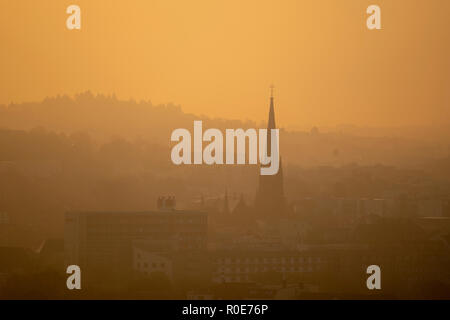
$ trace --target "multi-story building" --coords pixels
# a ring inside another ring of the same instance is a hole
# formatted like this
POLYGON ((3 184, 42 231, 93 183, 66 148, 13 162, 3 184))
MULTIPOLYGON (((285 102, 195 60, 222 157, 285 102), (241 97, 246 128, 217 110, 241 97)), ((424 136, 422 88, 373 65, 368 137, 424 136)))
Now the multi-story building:
POLYGON ((312 252, 290 251, 244 251, 240 252, 233 250, 226 250, 228 251, 217 252, 212 256, 213 266, 213 282, 218 283, 229 283, 250 282, 254 281, 253 277, 261 273, 274 272, 283 274, 296 273, 308 273, 317 272, 324 269, 325 263, 325 259, 324 255, 312 252))
POLYGON ((164 207, 159 211, 135 212, 67 212, 65 218, 65 265, 79 265, 86 276, 94 282, 98 278, 104 278, 110 275, 116 279, 121 275, 131 275, 133 258, 132 251, 136 243, 144 243, 155 248, 155 251, 201 251, 206 249, 207 227, 207 214, 200 212, 185 211, 164 207))
POLYGON ((173 265, 171 257, 163 253, 153 252, 149 249, 142 245, 133 245, 133 270, 137 276, 142 277, 148 276, 152 273, 160 273, 164 274, 167 278, 173 281, 173 265))

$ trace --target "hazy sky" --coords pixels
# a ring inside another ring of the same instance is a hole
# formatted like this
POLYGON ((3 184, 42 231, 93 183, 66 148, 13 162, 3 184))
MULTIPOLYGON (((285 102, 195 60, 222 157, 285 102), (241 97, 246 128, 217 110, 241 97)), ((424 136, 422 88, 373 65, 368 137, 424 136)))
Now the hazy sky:
POLYGON ((59 94, 73 94, 87 90, 97 93, 115 93, 120 98, 150 99, 155 104, 170 102, 182 105, 183 111, 217 117, 261 120, 267 118, 269 85, 274 82, 278 123, 284 126, 333 125, 347 123, 370 125, 433 124, 447 121, 450 104, 450 1, 446 0, 369 0, 117 0, 0 0, 0 103, 32 101, 59 94), (82 28, 79 32, 66 30, 66 7, 77 3, 82 9, 82 28), (366 27, 366 7, 377 3, 381 8, 382 30, 369 31, 366 27))

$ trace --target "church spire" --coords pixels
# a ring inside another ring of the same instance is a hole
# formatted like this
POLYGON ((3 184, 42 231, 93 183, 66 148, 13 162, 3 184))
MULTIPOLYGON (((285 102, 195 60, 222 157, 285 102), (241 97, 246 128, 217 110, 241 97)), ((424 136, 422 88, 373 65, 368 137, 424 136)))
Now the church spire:
POLYGON ((274 87, 273 83, 270 87, 271 92, 270 93, 270 105, 268 121, 267 130, 267 155, 271 155, 272 146, 271 143, 271 133, 272 135, 271 129, 276 129, 275 119, 274 104, 274 98, 273 93, 274 87))
MULTIPOLYGON (((265 176, 259 176, 259 183, 255 199, 256 212, 263 217, 268 218, 274 218, 284 216, 286 212, 283 183, 283 173, 281 160, 280 156, 279 170, 275 175, 265 176)), ((272 84, 270 95, 270 105, 267 131, 267 155, 272 155, 271 151, 272 147, 271 139, 272 129, 276 129, 274 106, 274 100, 273 91, 274 87, 272 84)))
POLYGON ((274 85, 271 85, 270 88, 271 92, 270 97, 270 106, 268 122, 268 130, 277 128, 276 127, 275 123, 274 104, 274 97, 273 95, 274 85))

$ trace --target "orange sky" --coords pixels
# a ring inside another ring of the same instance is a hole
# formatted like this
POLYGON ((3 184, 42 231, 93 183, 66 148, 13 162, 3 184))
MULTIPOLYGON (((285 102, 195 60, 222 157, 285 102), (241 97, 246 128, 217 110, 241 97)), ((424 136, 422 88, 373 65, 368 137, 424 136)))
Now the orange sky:
POLYGON ((29 101, 64 93, 71 95, 86 90, 102 93, 115 93, 120 98, 150 99, 154 104, 172 102, 181 105, 186 112, 231 118, 263 120, 267 117, 269 86, 273 81, 276 87, 277 121, 283 126, 333 125, 347 123, 371 125, 435 124, 447 121, 450 102, 450 1, 380 0, 176 0, 2 0, 0 4, 0 103, 29 101), (380 4, 383 31, 367 31, 365 10, 369 4, 380 4), (82 9, 82 31, 66 30, 66 6, 77 3, 82 9))

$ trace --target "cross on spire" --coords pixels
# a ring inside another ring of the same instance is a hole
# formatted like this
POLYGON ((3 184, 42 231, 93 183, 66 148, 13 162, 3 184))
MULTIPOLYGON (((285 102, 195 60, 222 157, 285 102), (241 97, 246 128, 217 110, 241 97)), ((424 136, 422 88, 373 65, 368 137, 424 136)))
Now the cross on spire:
POLYGON ((270 86, 270 97, 273 98, 273 91, 275 87, 272 83, 270 86))

